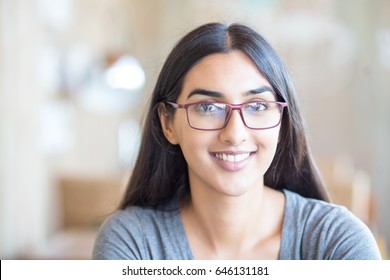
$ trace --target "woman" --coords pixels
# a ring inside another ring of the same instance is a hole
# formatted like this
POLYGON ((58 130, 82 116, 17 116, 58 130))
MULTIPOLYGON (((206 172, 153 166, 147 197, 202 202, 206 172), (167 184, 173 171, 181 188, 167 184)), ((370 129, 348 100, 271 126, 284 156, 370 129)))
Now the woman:
POLYGON ((368 228, 344 208, 328 203, 328 197, 308 150, 296 95, 285 67, 276 52, 260 35, 248 27, 237 24, 227 26, 216 22, 197 28, 184 37, 170 53, 161 71, 154 90, 143 133, 141 149, 119 210, 106 221, 100 231, 94 249, 94 259, 381 259, 374 239, 368 228))

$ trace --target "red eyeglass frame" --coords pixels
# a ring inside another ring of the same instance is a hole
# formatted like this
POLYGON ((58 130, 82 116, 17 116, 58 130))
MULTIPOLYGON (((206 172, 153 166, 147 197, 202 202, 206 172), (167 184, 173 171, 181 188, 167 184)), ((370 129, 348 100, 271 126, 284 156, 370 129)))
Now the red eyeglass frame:
POLYGON ((217 103, 219 104, 223 104, 229 107, 229 111, 224 124, 221 128, 211 129, 203 129, 195 127, 191 124, 188 113, 188 107, 192 106, 193 105, 205 103, 204 101, 184 104, 179 104, 172 102, 165 101, 164 104, 168 104, 172 106, 173 108, 178 109, 185 109, 186 111, 187 121, 190 127, 197 130, 208 131, 213 131, 220 130, 224 129, 227 125, 230 119, 233 110, 238 110, 240 114, 242 120, 245 126, 246 127, 253 130, 264 130, 273 128, 278 126, 281 122, 283 115, 284 108, 289 106, 286 102, 272 101, 261 101, 263 102, 277 104, 281 107, 280 118, 277 124, 270 127, 262 128, 253 128, 247 125, 245 121, 245 119, 242 113, 242 107, 247 104, 257 102, 255 101, 247 102, 239 104, 233 104, 222 102, 209 102, 209 104, 217 103))

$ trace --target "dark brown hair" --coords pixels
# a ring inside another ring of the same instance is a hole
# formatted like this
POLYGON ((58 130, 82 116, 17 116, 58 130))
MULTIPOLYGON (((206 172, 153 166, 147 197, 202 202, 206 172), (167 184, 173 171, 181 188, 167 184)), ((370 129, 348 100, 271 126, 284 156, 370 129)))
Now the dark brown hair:
POLYGON ((182 201, 190 199, 190 192, 187 165, 179 146, 170 144, 166 139, 163 133, 158 112, 160 103, 164 101, 175 102, 181 92, 183 81, 188 71, 204 57, 216 53, 226 53, 234 50, 238 50, 246 54, 257 66, 260 71, 272 86, 277 95, 277 99, 288 103, 288 108, 284 112, 280 130, 280 138, 274 158, 264 177, 264 184, 279 190, 288 189, 309 198, 313 198, 328 201, 328 197, 323 184, 309 152, 297 97, 288 73, 284 64, 277 53, 263 37, 252 29, 246 26, 238 24, 226 25, 219 23, 210 23, 197 28, 181 39, 171 52, 164 64, 156 83, 151 99, 144 126, 140 150, 130 179, 120 207, 122 209, 132 205, 147 207, 158 207, 174 199, 182 201))

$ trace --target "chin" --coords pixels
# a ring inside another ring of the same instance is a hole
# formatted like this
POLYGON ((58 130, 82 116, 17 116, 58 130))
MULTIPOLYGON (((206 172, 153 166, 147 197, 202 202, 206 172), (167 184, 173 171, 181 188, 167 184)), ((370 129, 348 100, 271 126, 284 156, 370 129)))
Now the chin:
POLYGON ((238 185, 230 186, 226 186, 226 185, 219 188, 218 187, 218 192, 225 195, 229 197, 241 197, 247 195, 252 195, 260 188, 256 187, 249 188, 248 185, 242 186, 236 186, 238 185))

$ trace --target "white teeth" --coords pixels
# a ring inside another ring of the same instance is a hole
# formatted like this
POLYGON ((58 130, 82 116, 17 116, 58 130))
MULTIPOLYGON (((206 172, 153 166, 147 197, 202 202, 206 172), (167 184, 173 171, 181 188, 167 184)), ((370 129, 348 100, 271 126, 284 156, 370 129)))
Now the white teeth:
POLYGON ((234 162, 238 162, 242 161, 246 159, 250 156, 250 153, 245 153, 234 155, 226 154, 222 154, 216 153, 215 156, 219 159, 224 160, 222 161, 234 162))

